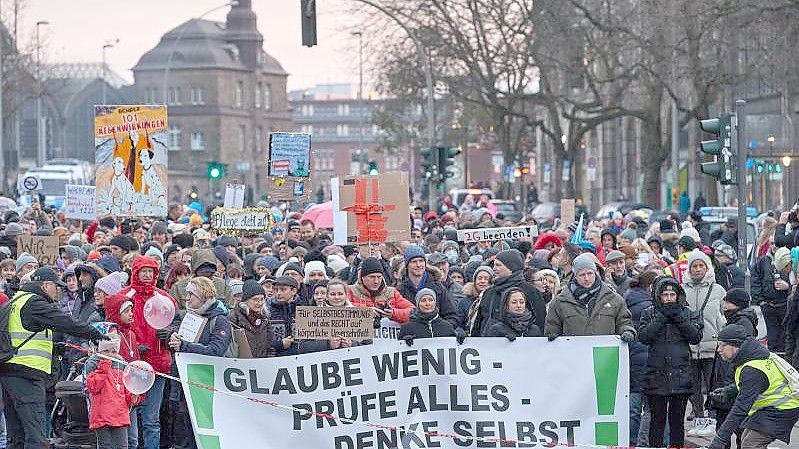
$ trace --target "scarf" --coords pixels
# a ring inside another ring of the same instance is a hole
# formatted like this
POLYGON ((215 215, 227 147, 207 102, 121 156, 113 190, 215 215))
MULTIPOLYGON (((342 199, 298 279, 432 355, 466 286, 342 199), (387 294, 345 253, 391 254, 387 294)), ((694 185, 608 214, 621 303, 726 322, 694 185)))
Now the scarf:
POLYGON ((494 283, 494 286, 500 291, 504 290, 503 286, 513 284, 517 282, 521 282, 524 281, 523 274, 520 270, 519 272, 514 272, 510 275, 506 277, 502 278, 497 278, 494 283))
POLYGON ((533 317, 532 313, 529 309, 525 309, 523 313, 519 314, 512 313, 506 311, 504 322, 518 335, 522 336, 529 327, 533 317))
POLYGON ((617 276, 612 273, 611 274, 612 279, 615 284, 618 285, 622 284, 627 278, 627 276, 626 272, 622 275, 617 277, 617 276))
POLYGON ((193 309, 190 307, 186 307, 188 311, 194 313, 198 315, 203 316, 213 307, 216 305, 217 300, 216 298, 212 298, 207 300, 204 304, 197 309, 193 309))
POLYGON ((414 308, 411 313, 410 318, 414 321, 426 324, 430 324, 433 320, 437 319, 439 315, 439 310, 437 305, 432 312, 421 312, 418 308, 414 308))
POLYGON ((591 287, 587 288, 581 286, 577 283, 575 278, 572 278, 568 285, 570 291, 576 300, 582 303, 587 309, 590 316, 593 308, 593 303, 602 286, 602 282, 600 281, 599 276, 596 276, 595 282, 591 287))

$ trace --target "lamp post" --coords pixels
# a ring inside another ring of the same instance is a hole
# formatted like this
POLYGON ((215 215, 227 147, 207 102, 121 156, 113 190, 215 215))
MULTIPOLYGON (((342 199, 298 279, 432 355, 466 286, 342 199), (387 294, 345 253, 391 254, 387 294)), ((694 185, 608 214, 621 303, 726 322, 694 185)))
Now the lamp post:
POLYGON ((40 51, 41 47, 40 42, 40 28, 45 25, 49 25, 49 21, 37 21, 36 24, 35 34, 36 44, 36 63, 35 76, 37 85, 36 106, 35 110, 37 126, 36 125, 37 135, 37 153, 36 161, 38 166, 42 166, 46 159, 44 138, 45 134, 42 124, 43 120, 41 115, 42 109, 42 103, 41 94, 42 88, 40 76, 40 51))
MULTIPOLYGON (((167 87, 171 63, 177 46, 182 38, 186 28, 182 27, 178 33, 175 40, 170 49, 165 66, 164 70, 162 99, 164 104, 167 104, 167 87)), ((208 10, 195 18, 199 20, 210 14, 220 9, 230 6, 236 6, 240 3, 236 0, 232 0, 208 10)))
POLYGON ((115 44, 119 42, 119 38, 114 41, 105 43, 102 48, 102 87, 101 85, 102 93, 102 105, 106 105, 107 101, 106 94, 107 75, 106 56, 106 49, 113 48, 115 44))
POLYGON ((364 171, 364 161, 369 159, 368 150, 364 148, 364 117, 363 82, 363 33, 360 31, 355 31, 350 34, 358 37, 359 51, 359 85, 357 97, 359 112, 359 148, 361 152, 361 157, 359 161, 359 174, 364 171))

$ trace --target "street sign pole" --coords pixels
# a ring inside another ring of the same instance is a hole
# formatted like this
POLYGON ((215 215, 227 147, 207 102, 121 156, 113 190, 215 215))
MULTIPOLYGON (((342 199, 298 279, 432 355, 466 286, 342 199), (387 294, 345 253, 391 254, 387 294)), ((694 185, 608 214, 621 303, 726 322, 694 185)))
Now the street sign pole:
POLYGON ((736 122, 734 127, 736 134, 736 139, 733 140, 737 148, 735 153, 737 158, 736 171, 737 171, 738 203, 738 266, 745 272, 745 287, 748 294, 751 290, 751 275, 747 261, 747 248, 746 195, 747 191, 746 176, 746 163, 748 155, 748 151, 745 126, 746 120, 746 100, 737 100, 735 103, 735 118, 736 122))

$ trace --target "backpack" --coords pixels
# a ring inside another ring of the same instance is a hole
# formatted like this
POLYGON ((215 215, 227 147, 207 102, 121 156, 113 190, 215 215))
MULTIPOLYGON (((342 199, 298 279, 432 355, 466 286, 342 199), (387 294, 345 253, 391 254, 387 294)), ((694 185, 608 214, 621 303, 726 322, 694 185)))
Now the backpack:
POLYGON ((777 367, 784 376, 788 385, 791 390, 790 396, 795 399, 799 399, 799 372, 786 360, 774 353, 770 353, 769 358, 777 367))
POLYGON ((8 330, 10 316, 13 304, 19 298, 17 297, 11 299, 0 307, 0 363, 5 363, 16 355, 19 349, 35 336, 38 332, 32 333, 20 344, 17 346, 13 346, 10 334, 8 330))

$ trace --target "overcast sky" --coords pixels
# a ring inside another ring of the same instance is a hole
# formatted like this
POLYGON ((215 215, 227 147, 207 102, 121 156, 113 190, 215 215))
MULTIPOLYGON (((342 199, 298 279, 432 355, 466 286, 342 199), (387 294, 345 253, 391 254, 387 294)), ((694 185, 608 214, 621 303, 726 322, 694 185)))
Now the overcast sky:
MULTIPOLYGON (((50 25, 42 26, 43 62, 99 62, 102 58, 102 46, 107 41, 120 39, 116 47, 107 51, 107 60, 113 70, 126 79, 132 82, 132 69, 141 55, 156 45, 161 35, 189 19, 200 15, 213 8, 224 4, 225 0, 19 0, 24 3, 18 24, 19 40, 34 48, 36 21, 48 21, 50 25)), ((289 89, 306 88, 318 83, 357 82, 357 38, 350 35, 344 9, 347 0, 322 0, 317 5, 319 45, 312 48, 302 47, 301 41, 299 0, 253 0, 253 6, 258 18, 258 27, 264 37, 264 49, 276 58, 290 74, 288 79, 289 89)), ((14 0, 3 0, 2 5, 7 26, 12 29, 10 7, 14 0)), ((206 16, 206 19, 224 21, 228 8, 223 8, 206 16)))

